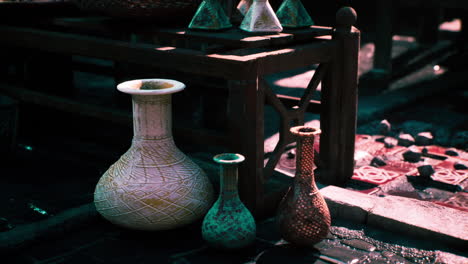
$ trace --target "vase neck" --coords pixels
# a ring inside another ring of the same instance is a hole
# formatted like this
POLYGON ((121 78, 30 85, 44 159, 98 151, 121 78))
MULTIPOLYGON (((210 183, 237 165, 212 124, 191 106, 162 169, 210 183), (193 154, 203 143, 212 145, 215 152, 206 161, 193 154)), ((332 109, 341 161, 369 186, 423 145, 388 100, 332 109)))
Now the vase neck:
POLYGON ((163 95, 132 95, 133 115, 134 139, 139 140, 152 140, 168 138, 172 137, 172 119, 171 98, 171 94, 165 94, 163 95))
POLYGON ((238 168, 237 164, 222 164, 220 167, 220 175, 221 173, 220 182, 220 191, 221 197, 228 199, 229 198, 238 197, 238 168))
POLYGON ((310 136, 306 137, 297 137, 296 173, 296 180, 306 184, 315 186, 315 182, 314 171, 315 167, 314 158, 314 136, 310 136))

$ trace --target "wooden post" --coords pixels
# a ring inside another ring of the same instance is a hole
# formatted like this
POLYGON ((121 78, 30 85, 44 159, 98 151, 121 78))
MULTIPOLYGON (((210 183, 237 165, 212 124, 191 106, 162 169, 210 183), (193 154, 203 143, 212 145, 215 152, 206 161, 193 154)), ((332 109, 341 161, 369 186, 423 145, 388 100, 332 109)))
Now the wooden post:
POLYGON ((387 88, 391 74, 392 68, 392 61, 391 63, 392 55, 393 29, 392 23, 395 9, 393 7, 392 1, 386 0, 378 0, 376 8, 376 37, 375 42, 374 63, 372 71, 373 76, 377 80, 380 87, 384 89, 387 88))
POLYGON ((420 26, 419 24, 418 41, 420 44, 427 45, 433 44, 437 42, 439 38, 438 36, 439 24, 441 23, 443 15, 443 9, 438 5, 428 7, 422 7, 420 11, 419 18, 420 26))
POLYGON ((358 60, 360 43, 360 32, 352 26, 356 21, 357 16, 355 11, 349 7, 344 7, 337 12, 337 27, 333 34, 333 39, 338 42, 337 48, 326 76, 323 81, 322 98, 321 123, 322 134, 320 142, 320 156, 322 167, 320 181, 324 183, 342 186, 352 177, 354 166, 354 149, 357 113, 358 60))
POLYGON ((457 40, 457 46, 460 51, 463 51, 467 49, 466 46, 466 45, 468 41, 468 16, 465 11, 460 14, 461 24, 461 30, 459 38, 457 40))
POLYGON ((264 184, 263 176, 264 160, 263 138, 264 130, 264 102, 263 83, 258 81, 259 76, 255 75, 243 80, 231 80, 228 82, 229 88, 228 109, 229 137, 232 141, 231 150, 246 156, 246 161, 239 167, 239 191, 241 199, 254 215, 261 215, 264 192, 263 186, 264 184))

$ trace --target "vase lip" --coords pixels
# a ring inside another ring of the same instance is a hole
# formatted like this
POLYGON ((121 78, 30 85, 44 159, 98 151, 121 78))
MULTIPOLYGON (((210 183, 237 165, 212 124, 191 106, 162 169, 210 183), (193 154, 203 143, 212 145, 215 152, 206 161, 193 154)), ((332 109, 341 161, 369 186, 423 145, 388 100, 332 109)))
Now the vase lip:
POLYGON ((152 78, 146 79, 138 79, 126 81, 121 83, 116 86, 118 90, 124 93, 135 95, 157 95, 172 94, 184 90, 186 86, 182 82, 170 79, 152 78), (148 85, 146 89, 141 89, 144 85, 148 85))
POLYGON ((290 128, 290 131, 293 135, 303 137, 308 137, 312 136, 319 135, 321 132, 320 128, 308 126, 298 126, 290 128))
POLYGON ((243 155, 235 153, 224 153, 214 156, 213 159, 214 161, 220 164, 238 164, 244 161, 245 159, 245 157, 243 155))

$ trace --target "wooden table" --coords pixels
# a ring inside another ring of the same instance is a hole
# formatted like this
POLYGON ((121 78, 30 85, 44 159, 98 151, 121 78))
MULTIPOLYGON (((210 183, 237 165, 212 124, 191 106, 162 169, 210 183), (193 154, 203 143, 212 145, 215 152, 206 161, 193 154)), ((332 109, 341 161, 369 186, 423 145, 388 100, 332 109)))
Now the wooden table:
MULTIPOLYGON (((33 24, 21 25, 11 23, 0 25, 0 45, 3 49, 14 48, 33 50, 65 55, 78 55, 127 63, 133 63, 176 72, 221 78, 227 81, 228 100, 227 107, 228 130, 222 142, 227 143, 230 151, 241 153, 246 156, 246 162, 240 169, 240 194, 247 206, 257 214, 262 214, 266 197, 264 187, 285 147, 294 140, 289 132, 290 125, 304 124, 304 113, 309 110, 319 109, 321 116, 321 171, 327 183, 341 185, 352 176, 353 170, 357 99, 357 73, 360 32, 352 26, 356 20, 356 14, 350 7, 338 10, 335 28, 315 26, 303 29, 289 30, 273 35, 249 35, 236 28, 221 32, 189 31, 185 28, 165 28, 152 25, 140 26, 119 23, 107 18, 51 18, 37 21, 33 24), (276 95, 263 78, 268 74, 309 66, 313 64, 320 64, 302 98, 276 95), (264 164, 264 107, 266 103, 273 105, 281 119, 279 144, 265 166, 264 164), (312 94, 322 81, 322 102, 311 101, 312 94), (128 36, 151 38, 161 44, 134 42, 128 36)), ((24 101, 43 104, 65 111, 79 111, 83 114, 114 121, 130 122, 128 118, 117 112, 90 105, 84 105, 62 98, 46 95, 39 90, 32 91, 2 84, 0 92, 24 101)))
POLYGON ((378 78, 382 79, 381 88, 387 89, 390 81, 403 77, 400 72, 407 73, 424 65, 431 59, 431 54, 428 55, 429 59, 424 58, 419 58, 420 63, 416 63, 412 62, 413 65, 404 70, 398 68, 404 68, 409 65, 392 65, 392 52, 394 28, 397 24, 396 17, 399 11, 409 7, 418 9, 414 16, 414 23, 418 23, 417 41, 428 49, 430 45, 435 44, 438 40, 438 34, 439 26, 442 21, 442 13, 443 9, 459 9, 462 22, 462 31, 459 39, 460 45, 466 45, 466 39, 468 39, 467 27, 466 9, 468 9, 468 1, 464 1, 448 0, 444 1, 432 0, 401 0, 397 1, 383 0, 376 1, 376 23, 377 27, 376 31, 375 50, 373 73, 376 73, 378 78))

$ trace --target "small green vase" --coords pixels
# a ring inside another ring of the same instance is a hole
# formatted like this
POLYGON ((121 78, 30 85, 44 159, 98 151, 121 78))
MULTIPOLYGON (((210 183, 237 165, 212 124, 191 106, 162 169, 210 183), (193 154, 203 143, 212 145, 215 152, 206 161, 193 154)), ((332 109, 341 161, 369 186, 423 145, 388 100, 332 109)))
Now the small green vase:
POLYGON ((284 0, 282 4, 276 13, 277 16, 280 21, 282 26, 286 28, 294 28, 307 27, 313 25, 314 23, 309 14, 305 8, 300 0, 284 0))
POLYGON ((238 164, 244 161, 245 157, 239 154, 226 153, 217 155, 213 158, 215 162, 220 163, 220 193, 218 198, 214 205, 208 212, 203 221, 202 228, 202 236, 212 247, 229 250, 243 248, 253 243, 256 236, 256 226, 254 218, 250 212, 241 201, 238 194, 238 164))
POLYGON ((200 5, 192 20, 189 25, 190 29, 215 30, 227 29, 233 27, 229 20, 229 18, 226 14, 225 9, 219 0, 204 0, 200 5))

